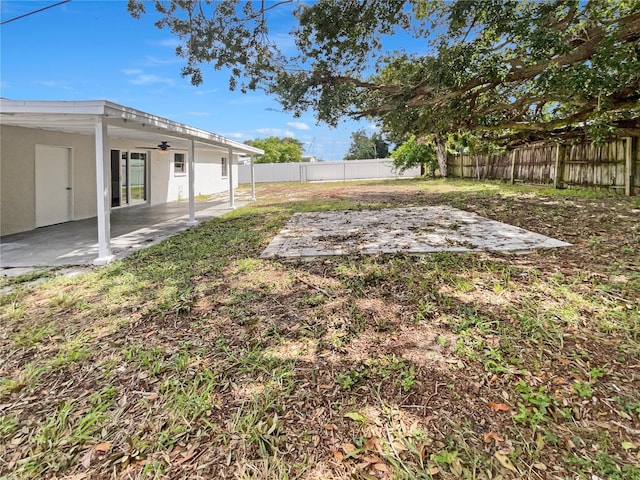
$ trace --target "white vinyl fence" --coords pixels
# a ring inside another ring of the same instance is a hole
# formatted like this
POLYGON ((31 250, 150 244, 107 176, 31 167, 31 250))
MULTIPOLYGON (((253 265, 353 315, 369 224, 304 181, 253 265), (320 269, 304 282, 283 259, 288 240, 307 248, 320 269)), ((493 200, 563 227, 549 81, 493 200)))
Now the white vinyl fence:
MULTIPOLYGON (((340 181, 366 179, 411 178, 421 175, 419 167, 406 170, 401 174, 393 169, 392 159, 373 159, 371 160, 361 160, 330 162, 304 163, 289 163, 255 164, 255 183, 297 181, 301 182, 324 181, 340 181)), ((240 185, 250 183, 250 165, 239 165, 238 173, 240 185)))

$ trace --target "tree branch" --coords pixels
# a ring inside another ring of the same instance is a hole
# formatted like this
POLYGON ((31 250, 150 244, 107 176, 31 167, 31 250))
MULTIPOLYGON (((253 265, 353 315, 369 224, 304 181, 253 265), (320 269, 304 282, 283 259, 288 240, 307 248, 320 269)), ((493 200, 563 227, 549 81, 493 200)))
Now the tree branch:
MULTIPOLYGON (((604 38, 606 33, 605 29, 599 26, 595 26, 591 30, 590 38, 572 51, 543 62, 539 62, 522 68, 512 68, 500 83, 506 84, 525 80, 533 78, 540 74, 553 63, 562 66, 571 65, 591 58, 604 38)), ((457 89, 443 96, 437 97, 422 101, 425 96, 433 92, 432 88, 417 89, 415 97, 406 103, 413 106, 424 106, 441 104, 455 97, 460 96, 472 89, 499 80, 494 78, 488 78, 476 77, 457 89)), ((624 42, 640 39, 640 14, 634 14, 618 20, 620 27, 620 34, 619 39, 624 42)))

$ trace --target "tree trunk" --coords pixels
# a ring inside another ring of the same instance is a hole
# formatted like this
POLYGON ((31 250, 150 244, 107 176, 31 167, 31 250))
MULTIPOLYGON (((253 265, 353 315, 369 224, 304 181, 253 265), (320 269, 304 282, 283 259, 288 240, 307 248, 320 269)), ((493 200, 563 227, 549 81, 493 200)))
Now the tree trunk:
POLYGON ((447 160, 446 143, 445 139, 438 138, 436 141, 437 145, 437 160, 439 167, 441 177, 447 177, 447 160))

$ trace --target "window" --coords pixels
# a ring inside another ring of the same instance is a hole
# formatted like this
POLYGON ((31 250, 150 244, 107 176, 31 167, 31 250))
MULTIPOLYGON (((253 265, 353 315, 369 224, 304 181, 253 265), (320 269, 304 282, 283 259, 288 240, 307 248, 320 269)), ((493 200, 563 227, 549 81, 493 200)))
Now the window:
POLYGON ((228 169, 227 158, 223 157, 221 159, 221 176, 223 177, 227 177, 228 175, 228 169))
POLYGON ((184 174, 185 172, 185 157, 186 157, 184 153, 174 153, 174 173, 177 174, 184 174))

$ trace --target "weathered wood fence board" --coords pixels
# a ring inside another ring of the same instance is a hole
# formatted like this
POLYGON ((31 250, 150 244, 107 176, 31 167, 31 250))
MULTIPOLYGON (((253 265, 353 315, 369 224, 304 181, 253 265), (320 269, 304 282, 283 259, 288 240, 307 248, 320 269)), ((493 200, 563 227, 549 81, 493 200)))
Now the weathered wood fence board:
POLYGON ((482 179, 500 179, 505 181, 544 184, 553 184, 559 188, 574 186, 600 187, 623 190, 628 195, 640 192, 640 160, 638 152, 638 138, 627 137, 611 141, 601 146, 590 144, 563 145, 535 144, 514 149, 502 155, 450 155, 448 161, 450 175, 454 177, 482 179))

